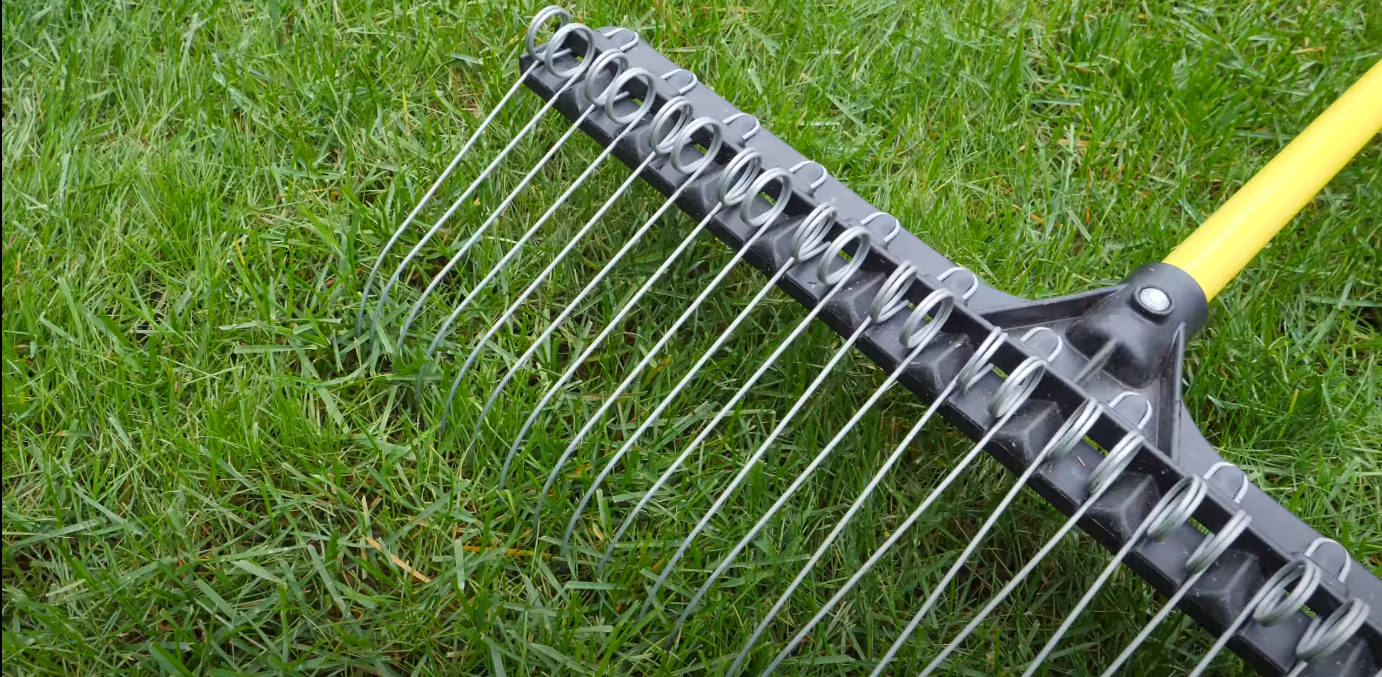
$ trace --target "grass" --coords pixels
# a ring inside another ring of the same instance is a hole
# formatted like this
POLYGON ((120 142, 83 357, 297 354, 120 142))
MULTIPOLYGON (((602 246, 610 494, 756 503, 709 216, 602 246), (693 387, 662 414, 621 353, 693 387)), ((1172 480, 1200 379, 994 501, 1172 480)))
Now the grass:
MULTIPOLYGON (((108 3, 5 0, 3 20, 4 673, 335 674, 720 673, 756 621, 924 407, 901 392, 888 395, 716 588, 669 654, 655 645, 686 597, 664 591, 667 610, 632 624, 653 573, 840 342, 821 325, 809 329, 640 521, 604 578, 534 543, 530 527, 537 489, 569 436, 730 254, 703 237, 553 403, 505 490, 497 490, 495 469, 529 407, 692 225, 674 211, 538 354, 491 415, 472 467, 463 458, 475 412, 508 359, 519 354, 661 199, 637 184, 517 315, 461 390, 456 424, 438 436, 439 381, 414 394, 415 362, 362 364, 351 329, 363 279, 384 240, 514 78, 519 38, 533 7, 504 4, 333 2, 108 3)), ((1060 3, 753 3, 748 7, 591 3, 574 8, 587 24, 628 26, 954 260, 1013 292, 1036 298, 1114 283, 1139 263, 1158 259, 1382 54, 1382 8, 1364 0, 1294 3, 1060 3)), ((1382 259, 1382 145, 1374 141, 1214 304, 1208 329, 1191 345, 1188 404, 1211 441, 1285 505, 1382 574, 1382 259)), ((990 460, 970 472, 818 631, 785 672, 857 673, 884 650, 1012 480, 990 460)), ((591 561, 641 491, 804 312, 775 292, 615 475, 577 533, 577 561, 591 561)), ((671 590, 689 592, 884 377, 857 353, 839 367, 671 579, 671 590)), ((1081 536, 1070 538, 956 656, 950 674, 1017 674, 1108 557, 1081 536)), ((753 656, 759 667, 881 541, 966 447, 939 422, 924 434, 753 656)), ((592 472, 757 290, 761 276, 737 269, 568 466, 545 505, 544 536, 555 537, 592 472)), ((913 673, 1057 528, 1055 511, 1024 494, 900 658, 913 673)), ((609 162, 464 317, 446 353, 460 354, 613 190, 626 170, 609 162)), ((1080 674, 1106 664, 1160 603, 1133 575, 1119 573, 1075 626, 1049 674, 1080 674)), ((595 155, 594 143, 577 135, 441 291, 449 301, 480 276, 595 155)), ((553 114, 458 214, 401 287, 405 302, 566 126, 553 114)), ((1167 674, 1193 666, 1211 639, 1177 614, 1159 629, 1124 674, 1167 674)), ((538 107, 526 92, 511 104, 442 196, 454 195, 538 107)), ((447 308, 429 303, 419 326, 430 337, 447 308)), ((1217 674, 1241 674, 1237 658, 1222 656, 1217 674)))

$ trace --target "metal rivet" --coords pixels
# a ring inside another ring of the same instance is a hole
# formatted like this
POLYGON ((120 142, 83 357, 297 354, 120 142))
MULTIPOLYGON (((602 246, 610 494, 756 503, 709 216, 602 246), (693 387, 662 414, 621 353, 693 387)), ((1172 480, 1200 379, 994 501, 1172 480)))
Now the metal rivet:
POLYGON ((1160 288, 1148 286, 1140 289, 1137 293, 1136 297, 1139 304, 1147 310, 1156 313, 1165 313, 1171 310, 1172 304, 1171 298, 1160 288))

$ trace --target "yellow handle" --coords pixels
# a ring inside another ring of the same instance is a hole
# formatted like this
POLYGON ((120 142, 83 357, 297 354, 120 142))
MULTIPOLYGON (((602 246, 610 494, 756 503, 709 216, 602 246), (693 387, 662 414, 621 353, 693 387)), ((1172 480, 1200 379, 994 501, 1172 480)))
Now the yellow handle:
POLYGON ((1378 62, 1359 80, 1172 252, 1164 261, 1183 269, 1196 280, 1208 299, 1212 299, 1329 181, 1382 127, 1382 61, 1378 62))

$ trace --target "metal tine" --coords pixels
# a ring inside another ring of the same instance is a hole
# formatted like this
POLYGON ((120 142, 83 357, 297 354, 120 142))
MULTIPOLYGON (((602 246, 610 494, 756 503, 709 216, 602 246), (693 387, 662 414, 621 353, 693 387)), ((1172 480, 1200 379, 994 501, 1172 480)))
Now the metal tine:
MULTIPOLYGON (((1134 431, 1125 436, 1094 469, 1086 480, 1087 497, 1076 510, 1048 540, 1047 542, 971 620, 962 630, 926 667, 920 674, 924 677, 934 672, 962 643, 1035 569, 1057 546, 1121 475, 1145 444, 1145 437, 1134 431)), ((1221 545, 1212 553, 1206 553, 1205 569, 1220 555, 1247 526, 1249 520, 1244 512, 1241 518, 1237 518, 1218 535, 1223 538, 1221 545)), ((1116 406, 1135 393, 1127 391, 1112 400, 1108 409, 1116 411, 1116 406)), ((1150 407, 1138 427, 1142 428, 1150 419, 1150 407)))
MULTIPOLYGON (((1270 627, 1302 607, 1314 593, 1322 578, 1322 573, 1317 564, 1307 558, 1299 557, 1288 562, 1268 579, 1233 621, 1227 626, 1204 656, 1187 677, 1199 677, 1231 638, 1250 620, 1270 627), (1287 594, 1287 587, 1295 584, 1287 594)), ((1351 632, 1336 643, 1341 646, 1351 632)), ((1318 632, 1319 626, 1313 623, 1310 627, 1318 632)), ((1298 675, 1300 671, 1293 669, 1291 674, 1298 675)), ((1348 609, 1355 605, 1346 605, 1340 609, 1348 609)), ((1299 664, 1295 667, 1301 671, 1305 668, 1299 664)))
POLYGON ((982 541, 1040 466, 1049 458, 1059 458, 1069 454, 1088 432, 1103 414, 1103 406, 1091 398, 1080 406, 1057 431, 1026 469, 995 508, 948 571, 936 585, 931 593, 875 668, 872 675, 879 675, 946 591, 949 584, 977 549, 982 541))
MULTIPOLYGON (((634 170, 536 278, 489 328, 475 345, 452 383, 443 408, 441 428, 444 429, 451 404, 462 380, 491 337, 499 330, 527 299, 551 274, 598 222, 618 198, 630 187, 650 160, 634 170)), ((620 91, 625 84, 636 78, 644 78, 648 91, 653 89, 653 76, 643 68, 633 68, 619 75, 606 91, 605 110, 609 117, 625 126, 614 139, 538 220, 525 236, 530 237, 556 210, 610 155, 613 149, 640 121, 651 107, 655 97, 649 95, 632 113, 618 114, 613 107, 617 100, 614 93, 620 91)), ((517 244, 496 264, 445 320, 441 329, 429 346, 426 357, 430 358, 449 332, 450 328, 479 290, 491 280, 506 266, 521 245, 517 244)))
MULTIPOLYGON (((546 495, 564 465, 584 438, 632 383, 653 360, 743 257, 749 248, 766 230, 765 226, 781 214, 786 205, 786 200, 780 200, 781 208, 775 207, 746 243, 721 270, 616 388, 573 438, 558 459, 540 495, 546 495)), ((718 202, 683 242, 688 244, 724 207, 744 204, 746 196, 756 194, 772 182, 779 181, 783 196, 790 192, 791 175, 779 169, 770 170, 761 176, 756 176, 761 166, 761 154, 756 149, 747 146, 733 158, 721 175, 717 190, 718 202)), ((503 487, 508 470, 527 437, 528 433, 553 397, 607 335, 603 332, 572 364, 559 380, 548 389, 530 414, 511 445, 500 476, 499 485, 503 487)), ((634 301, 657 280, 654 276, 636 296, 634 301)), ((681 252, 680 246, 674 255, 681 252)))
MULTIPOLYGON (((906 291, 916 277, 917 269, 909 263, 902 263, 881 285, 872 302, 869 313, 854 331, 839 347, 755 451, 744 461, 740 470, 718 496, 666 564, 645 601, 642 613, 646 613, 656 601, 658 593, 694 541, 749 475, 760 460, 792 422, 842 359, 871 326, 884 323, 907 307, 906 291)), ((822 259, 818 276, 825 282, 827 267, 833 262, 834 256, 828 256, 822 259)), ((692 611, 708 588, 702 587, 686 608, 692 611)), ((742 548, 737 546, 726 559, 730 563, 742 548)), ((706 582, 712 583, 723 570, 718 568, 706 582)), ((682 613, 673 632, 684 622, 686 614, 682 613)))
MULTIPOLYGON (((761 154, 756 149, 745 147, 726 166, 720 175, 717 187, 718 202, 637 292, 620 310, 608 325, 574 361, 555 383, 550 386, 530 413, 511 444, 498 480, 499 489, 504 487, 510 467, 532 427, 555 395, 573 376, 578 368, 603 342, 637 301, 650 290, 652 286, 716 215, 726 206, 738 205, 749 192, 749 184, 754 181, 761 166, 761 154)), ((716 286, 743 254, 738 252, 730 265, 717 276, 666 334, 643 359, 613 396, 607 399, 593 418, 598 419, 623 392, 629 381, 646 367, 674 333, 716 286)), ((690 102, 679 97, 667 105, 676 104, 689 109, 690 102)), ((569 446, 567 453, 562 455, 557 464, 558 469, 572 450, 569 446)))
POLYGON ((1297 662, 1285 677, 1299 677, 1310 664, 1338 650, 1357 632, 1366 621, 1370 613, 1369 605, 1354 597, 1325 618, 1314 617, 1296 648, 1297 662))
MULTIPOLYGON (((901 329, 901 342, 910 352, 888 375, 885 380, 817 454, 774 503, 721 561, 688 603, 678 618, 671 632, 672 637, 682 627, 714 584, 729 568, 742 552, 791 498, 872 408, 897 382, 905 371, 939 333, 954 308, 955 297, 948 289, 938 289, 927 296, 910 314, 901 329), (928 315, 934 319, 926 323, 928 315)), ((908 305, 905 296, 909 286, 918 276, 916 268, 904 262, 890 277, 876 296, 869 315, 852 338, 861 335, 870 323, 882 324, 908 305)), ((745 476, 771 440, 747 461, 741 475, 745 476)), ((852 345, 848 340, 840 351, 847 351, 852 345)), ((810 396, 809 388, 802 399, 810 396)), ((734 490, 732 484, 725 495, 734 490)))
MULTIPOLYGON (((585 120, 598 108, 606 103, 611 92, 609 87, 597 92, 597 79, 604 70, 612 66, 616 69, 611 81, 618 78, 628 68, 628 57, 622 52, 609 51, 601 55, 588 70, 589 75, 584 81, 584 93, 591 102, 546 153, 529 171, 518 184, 459 248, 442 269, 433 278, 410 310, 400 330, 397 345, 402 347, 410 328, 422 310, 427 300, 446 277, 527 186, 554 157, 585 120)), ((517 252, 527 240, 526 235, 509 252, 517 252)), ((627 98, 628 94, 615 92, 616 100, 627 98)), ((534 233, 543 224, 539 222, 530 228, 530 233, 534 233)), ((483 288, 483 281, 467 297, 483 288)))
MULTIPOLYGON (((585 438, 632 383, 653 360, 744 256, 750 247, 766 230, 766 225, 776 220, 785 208, 791 185, 791 175, 779 169, 768 170, 748 187, 743 185, 753 178, 760 162, 759 151, 747 147, 731 161, 722 176, 718 190, 719 202, 688 236, 684 243, 688 245, 723 207, 746 204, 746 197, 760 193, 769 183, 779 182, 781 190, 779 202, 766 214, 745 219, 755 230, 745 245, 731 259, 616 388, 614 392, 586 422, 565 448, 547 477, 538 496, 546 496, 558 478, 561 470, 585 438)), ((511 446, 504 467, 504 475, 526 438, 526 434, 557 390, 569 380, 578 365, 587 359, 603 338, 603 333, 568 369, 561 379, 544 394, 511 446)), ((539 497, 534 520, 534 536, 539 536, 541 501, 539 497)), ((571 531, 568 527, 561 548, 565 554, 571 531)), ((644 288, 650 287, 656 280, 652 278, 644 288)), ((583 501, 576 514, 586 505, 583 501)))
MULTIPOLYGON (((561 468, 581 442, 638 376, 654 359, 682 326, 745 255, 747 251, 786 208, 788 202, 778 199, 781 206, 771 205, 768 213, 753 216, 748 208, 742 210, 743 220, 755 229, 749 240, 736 252, 725 266, 617 387, 571 441, 558 460, 546 485, 549 489, 561 468)), ((781 169, 772 169, 760 176, 761 152, 746 145, 727 165, 721 174, 717 189, 718 202, 687 238, 691 239, 726 207, 742 206, 749 195, 756 195, 772 182, 779 181, 779 196, 790 195, 792 176, 781 169), (758 188, 754 190, 755 177, 758 188)), ((579 366, 605 337, 603 332, 572 365, 559 381, 548 389, 523 424, 511 445, 497 483, 503 488, 512 462, 523 445, 528 433, 551 400, 579 366)), ((561 551, 566 552, 565 539, 561 551)))
MULTIPOLYGON (((587 97, 602 105, 607 116, 625 126, 614 139, 543 213, 509 250, 464 297, 447 317, 426 350, 425 359, 430 360, 449 332, 454 323, 477 296, 478 292, 484 288, 516 257, 520 250, 612 153, 614 146, 636 127, 652 104, 652 97, 648 97, 632 114, 618 114, 613 106, 625 97, 619 95, 623 84, 639 76, 650 81, 650 74, 644 69, 636 68, 622 73, 598 95, 587 97)), ((610 197, 583 230, 572 241, 573 245, 605 213, 617 198, 631 186, 641 172, 652 160, 648 159, 633 171, 625 181, 610 197)), ((587 92, 591 92, 590 83, 587 83, 587 92)), ((424 295, 419 304, 426 300, 424 295)))
MULTIPOLYGON (((714 165, 723 142, 723 125, 712 118, 702 117, 684 125, 665 150, 674 169, 688 175, 644 224, 627 238, 623 245, 509 368, 503 377, 492 390, 476 420, 472 440, 478 439, 486 417, 508 384, 537 351, 564 323, 615 267, 643 238, 686 190, 698 181, 703 172, 714 165), (683 159, 686 150, 694 150, 693 139, 700 131, 710 129, 711 139, 703 156, 688 164, 683 159)), ((668 271, 686 249, 694 242, 709 220, 704 218, 679 244, 630 299, 625 302, 601 332, 572 363, 554 388, 558 388, 571 378, 579 367, 621 323, 624 318, 668 271)), ((689 112, 690 102, 678 96, 677 108, 689 112)), ((651 155, 664 153, 657 143, 651 155)), ((506 475, 511 456, 506 461, 501 477, 506 475)), ((669 109, 665 106, 659 117, 669 109)))
MULTIPOLYGON (((1016 413, 1035 390, 1045 372, 1043 362, 1037 357, 1025 359, 998 387, 988 409, 995 420, 968 452, 869 558, 790 640, 761 674, 769 675, 790 656, 811 631, 843 599, 922 516, 950 485, 972 464, 995 435, 1016 413)), ((943 404, 957 388, 967 391, 975 386, 991 370, 993 358, 1008 339, 1008 334, 995 327, 978 346, 971 357, 915 423, 849 509, 845 516, 813 555, 765 619, 757 627, 735 661, 731 673, 737 671, 758 639, 795 589, 824 554, 826 547, 843 532, 844 527, 863 506, 871 494, 943 404)))
MULTIPOLYGON (((1321 569, 1310 557, 1325 542, 1338 543, 1331 539, 1321 538, 1312 543, 1300 557, 1288 563, 1267 581, 1234 621, 1226 629, 1192 672, 1191 677, 1200 674, 1247 621, 1250 613, 1253 621, 1265 626, 1274 625, 1308 601, 1322 578, 1321 569), (1294 589, 1285 598, 1286 586, 1296 581, 1294 589)), ((1335 652, 1351 639, 1366 621, 1370 613, 1369 605, 1354 597, 1326 617, 1318 616, 1312 619, 1296 648, 1296 662, 1285 677, 1298 677, 1313 663, 1335 652)), ((1347 576, 1350 560, 1345 551, 1344 563, 1336 577, 1342 583, 1347 576)), ((1215 468, 1232 464, 1220 463, 1215 468)), ((1244 487, 1249 483, 1244 475, 1244 487)))
MULTIPOLYGON (((752 313, 782 277, 798 263, 811 261, 827 247, 826 238, 835 212, 831 205, 821 204, 799 223, 794 234, 791 255, 764 284, 757 293, 633 433, 623 443, 596 477, 581 499, 564 532, 561 550, 566 551, 579 518, 603 482, 633 446, 656 421, 682 391, 752 313)), ((748 191, 748 196, 758 196, 774 181, 780 184, 779 199, 765 212, 754 216, 751 212, 754 199, 746 198, 740 205, 740 218, 756 230, 750 241, 755 241, 786 208, 788 201, 782 197, 790 194, 792 186, 791 174, 782 169, 772 169, 762 175, 748 191)), ((656 348, 625 378, 616 391, 578 433, 567 447, 554 473, 560 470, 560 463, 567 459, 622 393, 651 361, 660 348, 656 348)), ((663 346, 672 339, 680 324, 685 322, 719 282, 750 248, 746 246, 741 248, 711 284, 657 344, 663 346)))
MULTIPOLYGON (((577 82, 592 64, 594 56, 594 31, 580 23, 569 23, 558 29, 547 47, 541 53, 529 52, 535 58, 541 56, 543 66, 553 75, 566 78, 556 95, 544 103, 541 107, 487 166, 480 173, 409 251, 382 288, 373 315, 373 322, 377 327, 383 309, 387 304, 390 293, 410 264, 439 230, 538 123, 553 106, 558 97, 577 82), (560 69, 554 64, 557 53, 555 46, 563 45, 568 37, 583 32, 586 43, 584 59, 568 69, 560 69)), ((539 24, 533 24, 525 41, 530 44, 539 24)))
MULTIPOLYGON (((462 160, 478 140, 484 131, 521 87, 523 83, 543 62, 538 57, 547 50, 547 45, 536 45, 537 34, 546 23, 555 17, 558 21, 558 31, 570 23, 572 14, 559 6, 549 6, 537 12, 530 24, 525 35, 525 44, 528 51, 535 59, 532 65, 524 71, 471 135, 462 148, 434 182, 389 239, 372 267, 365 284, 357 317, 357 332, 362 329, 369 293, 382 263, 402 235, 426 206, 434 194, 459 165, 462 160)), ((569 54, 571 50, 560 50, 558 56, 569 54)))
POLYGON ((1058 644, 1063 636, 1117 568, 1139 543, 1145 535, 1160 541, 1178 527, 1188 521, 1202 501, 1207 491, 1207 482, 1199 475, 1187 475, 1167 492, 1110 561, 1024 672, 1023 677, 1034 675, 1058 644))
MULTIPOLYGON (((601 572, 611 557, 618 542, 657 493, 695 449, 708 437, 715 428, 737 405, 767 372, 776 361, 805 330, 861 267, 872 246, 871 234, 863 227, 852 227, 842 233, 822 252, 816 278, 828 287, 828 291, 730 399, 701 430, 658 479, 624 520, 610 542, 599 566, 601 572), (857 242, 856 252, 848 263, 840 267, 840 255, 848 245, 857 242)), ((825 214, 824 218, 814 219, 808 217, 808 221, 819 220, 827 232, 836 210, 827 204, 821 204, 812 214, 825 214)), ((803 235, 810 235, 812 230, 798 230, 798 239, 793 243, 794 259, 809 260, 804 250, 803 235)), ((792 264, 790 259, 779 271, 778 277, 792 264)), ((647 612, 646 602, 640 616, 647 612)), ((772 280, 764 289, 771 289, 772 280)))
MULTIPOLYGON (((1188 576, 1160 609, 1144 626, 1128 645, 1102 673, 1100 677, 1111 677, 1128 660, 1201 578, 1221 555, 1226 551, 1251 522, 1251 517, 1240 509, 1218 533, 1206 537, 1191 555, 1187 562, 1188 576)), ((1248 477, 1239 469, 1242 479, 1233 499, 1235 503, 1240 503, 1250 483, 1248 477)), ((1235 466, 1226 462, 1220 462, 1211 466, 1204 474, 1205 481, 1212 480, 1219 470, 1235 466)))

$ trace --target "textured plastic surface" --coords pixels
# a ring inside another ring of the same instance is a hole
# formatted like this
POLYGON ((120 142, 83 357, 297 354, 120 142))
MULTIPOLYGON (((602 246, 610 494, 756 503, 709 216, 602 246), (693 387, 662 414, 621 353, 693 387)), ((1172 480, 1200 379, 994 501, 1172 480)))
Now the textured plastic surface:
MULTIPOLYGON (((1121 380, 1108 366, 1109 355, 1086 355, 1071 349, 1062 351, 1030 400, 989 447, 990 454, 1014 472, 1023 471, 1064 419, 1090 396, 1106 404, 1124 391, 1134 391, 1156 406, 1145 431, 1148 441, 1129 469, 1080 526, 1111 550, 1121 546, 1163 493, 1188 473, 1203 474, 1222 459, 1202 436, 1180 402, 1180 353, 1193 325, 1175 334, 1165 372, 1138 386, 1121 380)), ((1252 523, 1180 606, 1211 633, 1218 633, 1271 574, 1321 536, 1253 485, 1236 505, 1232 497, 1241 475, 1222 472, 1193 517, 1206 528, 1217 532, 1239 508, 1252 515, 1252 523)), ((1062 335, 1079 317, 1122 287, 1042 301, 1026 301, 982 283, 968 302, 957 306, 942 333, 904 374, 901 383, 929 403, 971 355, 974 347, 997 325, 1013 335, 995 355, 994 364, 1008 372, 1036 352, 1015 339, 1027 327, 1046 326, 1062 335)), ((867 226, 877 237, 862 269, 819 317, 841 335, 848 335, 860 324, 879 285, 900 262, 909 261, 924 273, 908 294, 914 302, 946 284, 936 278, 955 264, 902 228, 886 246, 883 238, 893 231, 893 220, 880 217, 867 226)), ((1356 561, 1345 584, 1337 580, 1341 557, 1318 562, 1328 574, 1308 605, 1317 614, 1326 616, 1354 596, 1374 608, 1371 618, 1345 647, 1302 673, 1322 677, 1373 677, 1382 665, 1382 582, 1356 561)), ((747 254, 746 261, 768 273, 788 258, 792 230, 818 204, 829 201, 839 211, 832 238, 879 210, 831 176, 812 192, 799 180, 784 214, 747 254)), ((1265 675, 1284 675, 1294 664, 1294 649, 1310 618, 1301 610, 1271 628, 1250 623, 1228 646, 1265 675)), ((1187 576, 1186 559, 1204 536, 1191 524, 1183 524, 1162 542, 1144 544, 1135 549, 1126 564, 1162 594, 1170 594, 1187 576)), ((1065 514, 1071 514, 1086 496, 1084 481, 1103 455, 1084 442, 1072 454, 1036 472, 1030 486, 1065 514)), ((762 152, 765 167, 789 168, 809 160, 764 128, 744 140, 740 137, 757 124, 746 114, 730 125, 716 162, 721 167, 747 144, 762 152)), ((993 422, 986 408, 1001 378, 991 373, 971 390, 952 396, 939 412, 968 436, 977 437, 993 422)), ((892 370, 905 355, 899 339, 903 316, 867 330, 857 347, 884 370, 892 370)), ((782 278, 779 286, 804 306, 814 307, 825 293, 812 265, 799 265, 782 278)), ((729 118, 741 112, 702 83, 682 95, 692 103, 693 117, 729 118)), ((1087 437, 1108 450, 1137 426, 1125 406, 1116 414, 1103 416, 1087 437)), ((678 206, 695 219, 703 218, 715 205, 713 170, 680 197, 678 206)), ((734 210, 724 210, 707 227, 731 248, 741 248, 751 231, 734 210)), ((643 42, 627 50, 630 65, 661 75, 680 67, 643 42)), ((614 148, 614 155, 632 168, 649 152, 647 121, 614 148)), ((642 178, 667 195, 687 178, 662 158, 649 165, 642 178)), ((606 147, 622 127, 598 111, 584 122, 581 130, 606 147)), ((525 83, 543 99, 550 99, 562 82, 540 67, 525 83)), ((589 103, 575 86, 558 98, 555 108, 574 120, 589 103)), ((656 81, 654 112, 678 93, 672 83, 656 81)), ((948 279, 957 294, 969 285, 968 275, 948 279)), ((596 36, 597 54, 615 47, 607 38, 596 36)), ((804 178, 814 178, 815 168, 803 170, 804 178)), ((650 93, 633 90, 639 100, 650 93)))

